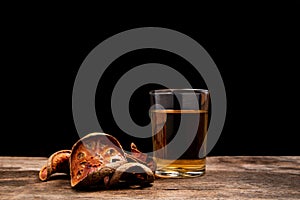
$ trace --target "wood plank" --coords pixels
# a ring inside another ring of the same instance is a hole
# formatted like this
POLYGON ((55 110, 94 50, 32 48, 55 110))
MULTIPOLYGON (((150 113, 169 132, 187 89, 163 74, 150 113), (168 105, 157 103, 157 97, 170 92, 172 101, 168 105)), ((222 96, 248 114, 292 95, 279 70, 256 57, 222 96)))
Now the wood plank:
POLYGON ((34 157, 0 157, 0 199, 70 199, 74 198, 87 199, 240 199, 300 199, 300 157, 294 156, 224 156, 220 157, 207 157, 207 171, 205 175, 197 178, 179 179, 156 179, 152 186, 153 187, 141 188, 92 191, 78 191, 71 188, 68 176, 61 174, 56 175, 50 180, 46 182, 39 181, 38 176, 38 172, 45 163, 48 158, 34 157))

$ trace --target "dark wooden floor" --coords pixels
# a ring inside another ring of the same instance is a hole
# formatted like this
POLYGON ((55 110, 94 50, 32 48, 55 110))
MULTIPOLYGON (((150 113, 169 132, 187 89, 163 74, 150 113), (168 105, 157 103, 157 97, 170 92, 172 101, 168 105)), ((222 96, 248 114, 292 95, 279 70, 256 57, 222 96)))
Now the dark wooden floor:
POLYGON ((0 199, 45 199, 49 200, 62 199, 99 199, 211 199, 295 199, 300 199, 300 157, 294 156, 233 156, 229 157, 207 157, 207 171, 205 175, 197 178, 179 179, 158 179, 153 183, 151 187, 143 188, 91 191, 78 191, 71 188, 68 176, 59 174, 46 182, 40 182, 38 178, 38 172, 45 163, 47 158, 35 157, 0 157, 0 199))

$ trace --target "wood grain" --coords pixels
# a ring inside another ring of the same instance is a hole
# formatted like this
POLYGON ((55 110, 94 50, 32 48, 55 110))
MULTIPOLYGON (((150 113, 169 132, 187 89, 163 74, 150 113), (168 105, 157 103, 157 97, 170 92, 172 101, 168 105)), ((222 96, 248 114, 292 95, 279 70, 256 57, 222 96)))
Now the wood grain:
POLYGON ((207 157, 207 171, 205 175, 197 178, 179 179, 158 179, 153 183, 151 187, 141 188, 105 190, 95 191, 78 191, 71 188, 69 177, 59 173, 50 180, 46 182, 39 181, 38 176, 39 169, 45 164, 47 158, 37 157, 0 157, 0 199, 73 199, 77 198, 84 199, 211 199, 237 199, 241 200, 246 199, 300 199, 300 157, 294 156, 224 156, 220 157, 207 157))

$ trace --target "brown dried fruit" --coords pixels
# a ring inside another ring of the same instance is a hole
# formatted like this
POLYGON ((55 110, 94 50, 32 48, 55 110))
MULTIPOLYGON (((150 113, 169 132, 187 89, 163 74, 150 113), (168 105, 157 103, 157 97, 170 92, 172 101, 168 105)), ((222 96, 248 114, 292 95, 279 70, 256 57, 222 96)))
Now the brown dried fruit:
POLYGON ((88 185, 100 184, 99 182, 106 176, 108 176, 114 172, 115 168, 126 162, 125 154, 120 144, 117 139, 110 135, 102 133, 93 133, 84 137, 73 145, 72 151, 70 159, 71 186, 74 187, 78 185, 78 187, 88 185))
POLYGON ((131 143, 131 155, 126 155, 131 158, 137 162, 147 165, 152 171, 154 173, 156 169, 156 163, 153 159, 153 158, 144 153, 141 152, 134 143, 131 143))
POLYGON ((154 176, 150 168, 149 168, 145 165, 138 163, 134 163, 130 162, 124 164, 117 168, 111 179, 109 183, 109 187, 120 185, 122 184, 127 185, 146 185, 153 182, 154 180, 154 176))
POLYGON ((154 181, 154 176, 155 164, 153 159, 138 150, 135 144, 131 144, 132 154, 126 154, 118 140, 114 137, 108 134, 102 133, 90 133, 76 142, 73 146, 71 150, 64 150, 54 153, 48 160, 47 165, 42 168, 39 174, 40 180, 45 181, 55 172, 69 173, 71 177, 71 187, 82 188, 91 187, 102 188, 108 188, 123 185, 121 186, 142 185, 140 186, 148 185, 154 181))
POLYGON ((39 177, 41 181, 46 181, 52 174, 57 173, 64 173, 68 174, 70 170, 69 169, 69 160, 71 153, 71 151, 69 150, 62 150, 54 153, 48 158, 47 163, 45 166, 43 166, 39 173, 39 177))

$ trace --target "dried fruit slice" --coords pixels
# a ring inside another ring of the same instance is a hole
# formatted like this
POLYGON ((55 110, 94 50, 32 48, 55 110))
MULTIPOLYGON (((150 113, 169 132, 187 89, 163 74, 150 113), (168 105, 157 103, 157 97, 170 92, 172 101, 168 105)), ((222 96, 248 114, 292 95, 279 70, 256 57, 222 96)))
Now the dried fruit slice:
POLYGON ((90 133, 76 142, 73 146, 70 158, 70 164, 71 186, 74 187, 80 187, 98 185, 98 186, 105 185, 105 181, 104 177, 109 176, 114 173, 116 168, 123 164, 127 162, 124 152, 121 145, 118 140, 114 137, 108 134, 102 133, 90 133))
POLYGON ((64 173, 69 174, 69 159, 71 154, 71 150, 61 150, 54 153, 48 158, 47 163, 45 166, 43 166, 39 173, 39 179, 42 181, 44 181, 48 180, 51 175, 55 173, 64 173))
POLYGON ((122 186, 122 185, 126 186, 130 186, 139 185, 143 186, 151 183, 154 182, 154 175, 150 168, 140 163, 136 163, 130 162, 124 164, 117 168, 111 179, 109 183, 109 187, 118 186, 122 186))
POLYGON ((147 154, 143 153, 139 150, 138 150, 137 146, 133 143, 131 143, 131 152, 134 157, 137 158, 142 161, 146 163, 148 156, 147 154))
POLYGON ((127 159, 130 161, 138 162, 147 166, 151 169, 153 173, 155 172, 156 168, 156 163, 151 156, 149 156, 145 153, 141 152, 134 143, 131 143, 131 156, 130 154, 126 154, 127 159))

